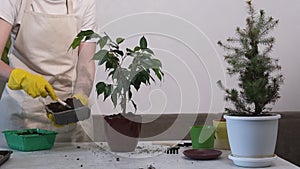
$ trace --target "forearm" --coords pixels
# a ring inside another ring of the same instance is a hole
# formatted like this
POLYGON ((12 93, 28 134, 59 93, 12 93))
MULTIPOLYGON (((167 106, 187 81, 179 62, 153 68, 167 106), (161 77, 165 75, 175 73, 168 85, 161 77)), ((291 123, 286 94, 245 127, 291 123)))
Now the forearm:
POLYGON ((12 68, 8 65, 2 61, 0 61, 0 80, 3 81, 7 82, 9 78, 10 74, 13 69, 14 68, 12 68))
POLYGON ((77 77, 75 82, 74 93, 74 94, 79 93, 84 94, 87 96, 89 96, 93 86, 94 77, 95 73, 95 64, 93 59, 92 59, 94 55, 96 47, 96 44, 92 42, 84 42, 80 45, 79 50, 79 55, 77 67, 77 77))

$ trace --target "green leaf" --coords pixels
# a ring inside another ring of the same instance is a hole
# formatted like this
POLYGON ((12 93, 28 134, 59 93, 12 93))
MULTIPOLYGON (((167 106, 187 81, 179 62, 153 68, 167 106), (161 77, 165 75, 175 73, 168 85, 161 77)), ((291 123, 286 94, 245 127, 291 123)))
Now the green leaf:
POLYGON ((133 56, 134 52, 134 51, 128 48, 126 48, 126 55, 131 56, 133 56))
POLYGON ((8 39, 5 47, 2 54, 1 59, 3 61, 7 64, 9 64, 9 60, 7 56, 9 52, 11 45, 11 41, 10 36, 8 39))
POLYGON ((156 61, 158 60, 150 59, 145 60, 147 59, 140 59, 140 62, 142 66, 146 69, 155 68, 159 68, 161 65, 161 63, 159 62, 156 61))
POLYGON ((129 49, 131 48, 126 48, 126 51, 130 53, 133 53, 133 50, 129 49))
POLYGON ((130 89, 128 91, 128 100, 131 100, 132 97, 132 93, 130 89))
POLYGON ((113 71, 110 71, 107 77, 113 76, 112 77, 113 80, 114 78, 113 77, 115 74, 115 70, 111 70, 113 71))
POLYGON ((85 34, 87 35, 81 36, 78 37, 83 37, 83 41, 87 41, 93 38, 98 37, 98 35, 97 34, 93 32, 94 33, 88 32, 85 34))
POLYGON ((102 95, 100 94, 104 93, 106 85, 104 82, 99 82, 96 84, 96 88, 97 96, 102 95))
POLYGON ((104 101, 111 95, 113 88, 114 87, 110 84, 108 85, 106 85, 104 91, 104 101))
POLYGON ((83 39, 84 39, 84 41, 88 40, 95 37, 99 37, 99 35, 95 33, 93 32, 95 31, 89 30, 85 30, 87 31, 82 31, 78 33, 76 37, 73 41, 68 50, 71 48, 74 49, 78 47, 83 39))
POLYGON ((119 54, 121 56, 125 55, 124 54, 123 51, 119 50, 113 50, 112 52, 119 54))
POLYGON ((100 38, 99 43, 100 49, 101 49, 107 44, 109 37, 107 36, 103 36, 105 37, 100 38))
POLYGON ((94 34, 94 31, 92 30, 87 30, 83 31, 80 31, 82 32, 78 33, 77 37, 84 36, 90 36, 94 34))
POLYGON ((140 48, 143 49, 147 49, 147 41, 145 37, 143 36, 140 40, 140 48))
POLYGON ((101 62, 103 59, 108 53, 108 51, 106 50, 100 50, 94 55, 93 60, 99 60, 101 62))
POLYGON ((139 72, 133 77, 132 81, 131 79, 131 83, 135 88, 138 91, 142 82, 143 83, 146 85, 150 84, 150 76, 148 72, 144 70, 139 72))
POLYGON ((119 48, 118 44, 112 42, 111 44, 110 42, 110 47, 118 50, 119 48))
POLYGON ((160 68, 162 67, 162 65, 161 61, 157 59, 153 59, 153 62, 155 62, 155 65, 160 68))
POLYGON ((107 60, 106 61, 106 65, 105 63, 106 70, 111 69, 116 69, 118 67, 119 63, 119 59, 116 57, 112 55, 110 57, 110 55, 106 58, 107 60))
POLYGON ((83 38, 84 37, 76 37, 73 41, 71 45, 68 50, 71 48, 73 49, 77 48, 80 44, 83 38))
POLYGON ((144 50, 151 54, 154 55, 154 53, 151 49, 148 48, 144 50))
POLYGON ((133 105, 136 113, 137 109, 137 105, 136 104, 132 99, 131 102, 133 105))
POLYGON ((116 39, 116 43, 119 44, 120 44, 126 39, 122 38, 120 38, 120 37, 116 39))
POLYGON ((134 77, 131 82, 131 83, 137 91, 139 90, 142 80, 142 79, 136 76, 137 77, 134 77))
POLYGON ((108 55, 105 55, 103 59, 101 60, 99 60, 98 65, 102 65, 103 64, 107 61, 108 55))
POLYGON ((134 49, 134 52, 139 51, 141 48, 138 46, 137 45, 134 49))
POLYGON ((155 68, 153 69, 152 69, 160 81, 162 80, 162 78, 163 74, 160 73, 162 73, 159 69, 155 68))

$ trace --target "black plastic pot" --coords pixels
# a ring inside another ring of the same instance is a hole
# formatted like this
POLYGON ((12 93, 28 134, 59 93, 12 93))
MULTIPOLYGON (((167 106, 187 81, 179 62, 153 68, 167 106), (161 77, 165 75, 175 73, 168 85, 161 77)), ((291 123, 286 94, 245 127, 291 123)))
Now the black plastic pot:
POLYGON ((73 98, 69 98, 65 101, 70 107, 71 105, 71 109, 68 108, 64 106, 57 102, 48 104, 45 108, 47 113, 52 115, 56 124, 63 125, 74 123, 88 119, 90 116, 90 108, 86 106, 83 106, 79 100, 73 98))
POLYGON ((139 138, 141 130, 141 126, 142 118, 140 115, 136 115, 130 114, 129 115, 117 114, 117 115, 104 116, 104 126, 106 138, 106 140, 112 152, 130 152, 134 151, 137 145, 139 138))

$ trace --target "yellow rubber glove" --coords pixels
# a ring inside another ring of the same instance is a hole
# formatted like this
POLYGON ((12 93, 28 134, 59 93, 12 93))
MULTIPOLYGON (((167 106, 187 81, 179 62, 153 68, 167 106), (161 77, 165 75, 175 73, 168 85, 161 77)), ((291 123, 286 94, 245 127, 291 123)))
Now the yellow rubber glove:
POLYGON ((78 93, 74 95, 73 96, 73 97, 79 100, 82 104, 82 105, 86 106, 88 103, 88 97, 87 96, 83 94, 78 93))
POLYGON ((14 68, 16 69, 13 69, 10 75, 8 82, 8 87, 13 90, 19 90, 23 89, 26 93, 34 98, 39 97, 39 96, 46 97, 49 95, 53 100, 57 100, 58 98, 53 88, 52 87, 44 77, 40 75, 35 75, 28 72, 24 70, 18 68, 14 68))

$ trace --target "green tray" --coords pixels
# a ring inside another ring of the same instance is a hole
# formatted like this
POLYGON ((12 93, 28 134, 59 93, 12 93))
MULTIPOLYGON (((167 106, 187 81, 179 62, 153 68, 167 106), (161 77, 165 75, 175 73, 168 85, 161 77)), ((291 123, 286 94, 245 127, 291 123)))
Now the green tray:
POLYGON ((31 129, 15 130, 9 130, 1 132, 4 133, 8 147, 12 149, 14 149, 22 151, 34 151, 51 149, 53 147, 57 132, 53 131, 38 129, 39 128, 35 129, 31 129))

